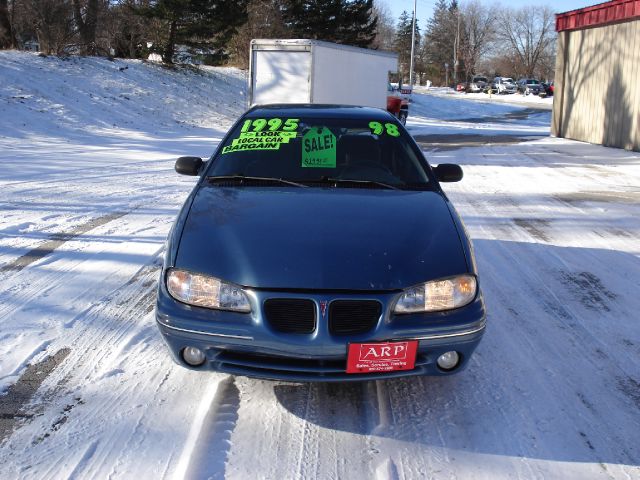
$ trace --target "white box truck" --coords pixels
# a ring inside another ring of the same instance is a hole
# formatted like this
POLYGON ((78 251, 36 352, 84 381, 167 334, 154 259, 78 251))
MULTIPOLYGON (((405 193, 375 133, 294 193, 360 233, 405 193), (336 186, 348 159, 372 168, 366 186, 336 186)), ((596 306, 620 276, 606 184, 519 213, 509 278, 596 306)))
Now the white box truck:
POLYGON ((387 109, 403 120, 406 119, 407 103, 404 103, 404 119, 400 113, 401 106, 399 100, 395 100, 389 91, 389 73, 397 71, 397 53, 372 50, 314 40, 298 39, 255 39, 251 41, 248 96, 249 106, 279 103, 341 104, 365 106, 387 109))

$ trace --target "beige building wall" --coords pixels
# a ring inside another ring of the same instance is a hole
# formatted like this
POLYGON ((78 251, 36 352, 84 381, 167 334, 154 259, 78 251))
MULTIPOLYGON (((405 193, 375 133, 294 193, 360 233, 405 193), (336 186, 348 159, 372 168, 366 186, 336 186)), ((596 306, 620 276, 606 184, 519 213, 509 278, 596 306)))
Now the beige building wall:
POLYGON ((551 135, 604 145, 640 151, 640 19, 579 30, 559 32, 555 77, 555 86, 551 135))

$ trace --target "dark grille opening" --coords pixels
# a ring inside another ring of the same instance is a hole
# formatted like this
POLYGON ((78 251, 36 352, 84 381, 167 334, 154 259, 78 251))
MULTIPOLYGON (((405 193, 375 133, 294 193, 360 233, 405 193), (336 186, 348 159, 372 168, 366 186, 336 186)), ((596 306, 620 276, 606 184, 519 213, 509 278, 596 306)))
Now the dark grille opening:
POLYGON ((264 309, 266 318, 269 323, 275 330, 285 333, 310 334, 315 330, 316 320, 315 305, 313 301, 306 299, 267 299, 264 304, 264 309))
POLYGON ((435 362, 435 357, 431 359, 426 355, 418 354, 416 361, 416 369, 406 372, 401 371, 397 372, 352 374, 345 374, 346 358, 338 360, 317 360, 304 358, 280 357, 269 355, 254 354, 249 352, 229 351, 225 350, 220 352, 213 360, 218 370, 232 374, 254 376, 265 378, 289 378, 293 380, 345 380, 370 377, 375 378, 381 376, 401 376, 417 370, 426 369, 426 365, 435 362))
POLYGON ((329 329, 332 334, 337 335, 348 335, 364 333, 369 331, 375 327, 381 314, 381 305, 379 301, 337 300, 330 303, 329 310, 329 329))

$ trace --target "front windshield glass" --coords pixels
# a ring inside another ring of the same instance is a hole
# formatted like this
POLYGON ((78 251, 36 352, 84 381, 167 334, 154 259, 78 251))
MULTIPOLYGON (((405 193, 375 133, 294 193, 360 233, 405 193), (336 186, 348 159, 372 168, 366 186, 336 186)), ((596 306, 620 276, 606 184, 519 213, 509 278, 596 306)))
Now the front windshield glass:
POLYGON ((426 188, 429 182, 423 161, 413 149, 409 135, 395 123, 363 119, 291 118, 285 115, 246 119, 240 123, 227 139, 214 159, 206 176, 239 176, 284 179, 310 185, 328 179, 384 183, 399 188, 426 188))
POLYGON ((513 79, 509 78, 503 78, 503 82, 508 83, 513 83, 513 79))
POLYGON ((540 83, 536 80, 527 80, 527 84, 531 84, 536 85, 540 83))

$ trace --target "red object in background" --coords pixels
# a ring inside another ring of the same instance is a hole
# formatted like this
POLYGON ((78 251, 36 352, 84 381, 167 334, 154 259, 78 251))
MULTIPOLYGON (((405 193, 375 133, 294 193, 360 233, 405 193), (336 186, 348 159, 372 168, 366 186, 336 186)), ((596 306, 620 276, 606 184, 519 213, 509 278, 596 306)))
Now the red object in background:
POLYGON ((466 89, 466 85, 462 83, 456 85, 456 91, 465 91, 466 89))
POLYGON ((609 24, 636 18, 640 18, 640 0, 615 0, 559 14, 556 14, 556 31, 560 31, 573 30, 609 24))
POLYGON ((402 103, 402 98, 394 96, 387 96, 387 111, 391 113, 395 116, 397 116, 400 111, 402 103))
POLYGON ((410 370, 414 368, 418 343, 417 339, 408 341, 394 342, 358 343, 353 343, 349 344, 348 349, 347 366, 346 373, 359 373, 384 372, 406 370, 410 370))

